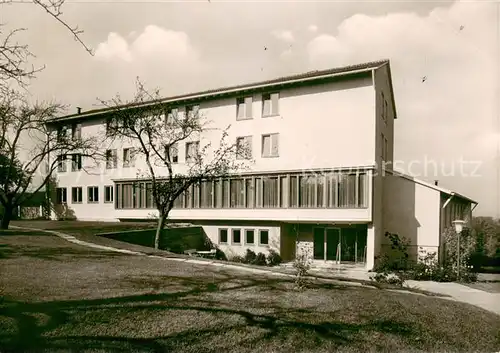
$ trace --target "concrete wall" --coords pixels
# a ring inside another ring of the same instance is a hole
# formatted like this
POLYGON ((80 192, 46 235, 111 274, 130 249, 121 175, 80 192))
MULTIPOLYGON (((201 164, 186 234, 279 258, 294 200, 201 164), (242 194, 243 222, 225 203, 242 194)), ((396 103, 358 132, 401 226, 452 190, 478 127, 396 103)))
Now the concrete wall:
MULTIPOLYGON (((375 97, 371 78, 370 74, 352 79, 343 79, 333 82, 312 86, 289 89, 280 91, 279 116, 262 117, 262 94, 253 94, 253 119, 236 121, 236 97, 212 100, 200 103, 200 113, 214 130, 206 133, 201 139, 201 145, 211 141, 216 148, 223 128, 230 125, 229 134, 229 141, 235 141, 237 137, 251 135, 255 162, 249 168, 254 172, 301 170, 321 168, 366 166, 374 164, 376 144, 374 115, 375 107, 375 97), (279 158, 261 158, 261 137, 267 133, 279 133, 279 158)), ((147 218, 154 210, 115 210, 112 203, 104 204, 104 185, 113 185, 113 179, 134 179, 145 170, 145 162, 139 158, 135 161, 135 167, 121 168, 122 149, 134 145, 129 141, 114 141, 106 140, 102 145, 102 150, 117 148, 118 155, 118 169, 105 170, 105 162, 96 165, 88 160, 83 162, 85 171, 71 172, 71 161, 67 162, 68 173, 57 173, 58 186, 67 187, 68 205, 78 219, 85 220, 115 220, 120 217, 128 218, 130 214, 147 218), (100 200, 98 204, 87 204, 87 186, 99 186, 100 200), (71 200, 71 190, 73 186, 83 186, 83 203, 73 204, 71 200)), ((293 210, 293 216, 310 220, 340 219, 365 220, 372 218, 365 210, 293 210)), ((82 125, 82 136, 105 136, 105 119, 84 121, 82 125)), ((265 210, 255 210, 248 217, 256 219, 284 219, 273 212, 269 213, 265 210)), ((181 172, 185 167, 185 145, 180 145, 179 150, 179 161, 176 172, 181 172)), ((231 220, 246 216, 247 210, 232 210, 227 215, 231 220)), ((201 217, 220 219, 220 211, 213 212, 197 210, 201 217)), ((174 210, 172 216, 179 219, 185 219, 193 216, 183 213, 191 210, 174 210)), ((166 168, 157 167, 159 175, 166 173, 166 168)))
MULTIPOLYGON (((440 192, 428 187, 396 175, 386 175, 384 179, 385 194, 384 217, 384 232, 396 233, 401 237, 405 237, 410 241, 411 245, 410 253, 416 258, 420 246, 428 252, 436 252, 439 250, 440 238, 440 192)), ((389 243, 384 236, 382 246, 384 251, 389 250, 389 243)))

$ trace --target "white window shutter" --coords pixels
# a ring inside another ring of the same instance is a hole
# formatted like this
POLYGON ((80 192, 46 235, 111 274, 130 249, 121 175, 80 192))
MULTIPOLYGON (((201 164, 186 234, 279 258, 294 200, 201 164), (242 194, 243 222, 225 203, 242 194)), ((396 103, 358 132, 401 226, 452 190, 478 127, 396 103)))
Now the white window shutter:
POLYGON ((245 113, 247 118, 252 118, 252 104, 253 100, 252 97, 246 97, 245 100, 245 113))
POLYGON ((277 134, 273 134, 272 137, 272 146, 271 155, 274 156, 278 156, 279 154, 279 135, 277 134))
POLYGON ((272 94, 271 95, 272 109, 271 113, 273 114, 271 115, 278 115, 279 113, 279 93, 274 93, 272 94))

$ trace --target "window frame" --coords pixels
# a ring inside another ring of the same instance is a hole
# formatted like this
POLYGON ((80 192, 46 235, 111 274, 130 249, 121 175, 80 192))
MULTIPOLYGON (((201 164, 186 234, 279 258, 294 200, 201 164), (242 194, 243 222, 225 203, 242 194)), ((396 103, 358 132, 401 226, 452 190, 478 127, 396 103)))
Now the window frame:
POLYGON ((189 147, 193 145, 195 145, 197 146, 196 151, 197 155, 196 157, 199 157, 199 155, 200 141, 198 140, 196 141, 194 141, 186 142, 185 147, 185 158, 186 162, 191 162, 195 160, 197 158, 194 158, 194 157, 189 155, 189 147))
POLYGON ((243 244, 242 240, 242 233, 241 228, 231 228, 231 244, 234 245, 241 245, 243 244), (235 242, 234 236, 235 232, 239 232, 239 242, 235 242))
POLYGON ((67 204, 67 187, 56 187, 56 204, 59 205, 63 205, 67 204), (61 195, 61 200, 59 202, 59 196, 58 192, 60 189, 61 195), (63 196, 64 194, 64 197, 62 197, 63 196))
POLYGON ((66 173, 68 168, 67 167, 67 154, 61 154, 57 156, 57 172, 60 173, 66 173))
POLYGON ((83 204, 83 187, 79 186, 77 186, 71 188, 71 198, 72 204, 83 204), (76 202, 73 194, 73 190, 76 190, 76 198, 77 200, 79 195, 80 200, 76 202), (80 193, 77 192, 80 191, 80 193))
POLYGON ((279 133, 267 133, 261 135, 261 158, 278 158, 280 154, 279 151, 279 133), (269 155, 265 155, 264 152, 264 141, 265 137, 269 137, 270 141, 269 146, 269 155), (276 155, 273 155, 272 153, 274 145, 273 142, 273 136, 277 136, 277 140, 278 140, 277 146, 278 146, 276 155))
POLYGON ((91 185, 93 186, 87 186, 87 203, 90 204, 98 204, 99 202, 99 187, 95 185, 91 185), (91 200, 91 193, 93 197, 93 199, 97 196, 97 200, 96 200, 91 200), (92 189, 92 194, 91 192, 92 189))
POLYGON ((245 229, 244 232, 244 236, 245 240, 244 244, 247 245, 256 245, 255 238, 255 229, 245 229), (253 234, 253 240, 252 242, 248 242, 248 232, 252 232, 253 234))
POLYGON ((280 92, 278 91, 274 91, 270 92, 267 92, 262 94, 262 103, 261 114, 262 118, 264 118, 280 116, 279 102, 280 100, 280 92), (265 105, 266 97, 269 97, 270 106, 268 115, 265 112, 265 105), (272 112, 274 111, 273 99, 273 95, 277 95, 276 105, 277 104, 276 112, 272 112))
POLYGON ((219 228, 218 231, 218 243, 221 244, 226 245, 230 244, 229 241, 229 229, 227 228, 219 228), (221 239, 221 232, 224 231, 226 232, 226 240, 224 243, 221 239))
POLYGON ((269 239, 270 233, 269 229, 259 229, 258 245, 262 247, 268 247, 269 245, 269 239), (262 243, 262 234, 263 232, 267 232, 267 244, 262 243))
POLYGON ((107 148, 105 157, 106 169, 116 169, 118 165, 118 162, 117 149, 108 149, 107 148), (108 160, 108 152, 110 152, 110 161, 109 161, 108 160), (110 162, 111 166, 109 166, 109 162, 110 162))
POLYGON ((245 136, 237 136, 236 139, 236 159, 239 160, 249 160, 253 158, 253 142, 252 135, 247 135, 245 136), (241 155, 238 151, 239 147, 238 142, 241 140, 246 141, 244 140, 248 139, 247 146, 248 144, 248 154, 244 155, 241 155))
POLYGON ((104 189, 103 187, 104 193, 103 202, 106 203, 113 203, 114 201, 114 189, 113 185, 104 185, 104 189), (106 195, 107 197, 106 191, 109 190, 110 190, 110 196, 111 196, 109 200, 108 201, 106 195))
POLYGON ((83 168, 82 154, 78 153, 73 153, 71 159, 71 170, 72 172, 81 171, 83 168), (80 158, 76 158, 76 159, 74 158, 78 156, 80 158), (76 162, 76 166, 75 168, 75 164, 76 162))
POLYGON ((249 120, 253 119, 253 103, 254 97, 251 95, 247 96, 241 96, 236 98, 236 120, 239 121, 245 120, 249 120), (243 114, 240 118, 240 105, 242 105, 244 109, 243 114))

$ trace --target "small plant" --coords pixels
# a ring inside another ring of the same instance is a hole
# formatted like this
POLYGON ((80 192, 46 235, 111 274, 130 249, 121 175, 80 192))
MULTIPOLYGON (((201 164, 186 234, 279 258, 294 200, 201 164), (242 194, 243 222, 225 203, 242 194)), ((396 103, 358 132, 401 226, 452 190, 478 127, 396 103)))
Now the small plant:
POLYGON ((259 252, 256 257, 253 264, 260 266, 266 266, 267 262, 266 261, 266 256, 261 252, 259 252))
POLYGON ((280 255, 275 251, 274 250, 270 250, 268 255, 267 258, 267 264, 270 266, 277 266, 281 264, 282 263, 282 259, 280 255))
POLYGON ((311 262, 309 257, 307 251, 297 255, 297 256, 292 266, 296 269, 295 286, 299 291, 307 286, 306 279, 307 274, 311 267, 311 262))
POLYGON ((248 264, 254 264, 257 256, 255 252, 250 249, 247 249, 244 259, 244 262, 248 264))

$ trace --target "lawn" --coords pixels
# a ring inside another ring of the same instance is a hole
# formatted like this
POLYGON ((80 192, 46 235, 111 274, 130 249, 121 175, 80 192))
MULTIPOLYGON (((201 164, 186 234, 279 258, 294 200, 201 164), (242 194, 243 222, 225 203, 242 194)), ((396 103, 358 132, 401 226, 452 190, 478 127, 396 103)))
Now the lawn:
POLYGON ((342 351, 355 352, 378 351, 483 351, 494 352, 500 350, 500 317, 473 306, 443 299, 336 283, 316 282, 303 291, 295 291, 291 279, 258 275, 220 268, 154 258, 113 253, 75 245, 53 236, 32 232, 0 232, 0 278, 3 300, 0 304, 0 351, 66 351, 99 352, 122 351, 159 352, 327 352, 342 351))

